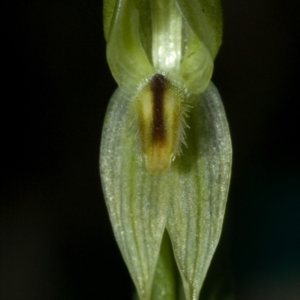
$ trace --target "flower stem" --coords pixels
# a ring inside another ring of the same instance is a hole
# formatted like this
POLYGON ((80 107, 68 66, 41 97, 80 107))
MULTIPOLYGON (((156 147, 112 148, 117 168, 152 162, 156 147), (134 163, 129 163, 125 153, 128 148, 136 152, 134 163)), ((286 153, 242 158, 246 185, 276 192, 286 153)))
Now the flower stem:
POLYGON ((177 300, 176 293, 176 282, 178 277, 178 273, 176 265, 172 251, 172 247, 168 233, 165 231, 162 242, 159 256, 157 264, 153 283, 152 294, 152 299, 159 300, 177 300))

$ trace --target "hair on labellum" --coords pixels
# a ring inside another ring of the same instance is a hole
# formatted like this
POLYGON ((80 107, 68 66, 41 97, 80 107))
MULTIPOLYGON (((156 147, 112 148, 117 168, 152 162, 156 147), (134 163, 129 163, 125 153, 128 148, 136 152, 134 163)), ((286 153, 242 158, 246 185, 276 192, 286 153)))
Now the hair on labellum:
POLYGON ((145 84, 139 91, 132 101, 133 107, 133 112, 136 117, 138 132, 138 138, 142 152, 145 158, 146 168, 150 174, 160 174, 168 170, 172 161, 174 160, 175 156, 180 154, 181 145, 185 143, 185 139, 184 128, 186 127, 185 118, 189 107, 187 104, 188 94, 182 89, 170 82, 166 76, 156 72, 145 84))

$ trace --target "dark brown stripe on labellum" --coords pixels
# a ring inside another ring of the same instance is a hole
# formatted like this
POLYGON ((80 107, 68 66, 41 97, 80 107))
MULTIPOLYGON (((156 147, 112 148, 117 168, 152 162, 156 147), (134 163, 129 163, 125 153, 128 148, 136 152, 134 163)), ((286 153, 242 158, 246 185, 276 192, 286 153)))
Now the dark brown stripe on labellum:
POLYGON ((152 97, 153 105, 153 113, 152 136, 152 141, 155 142, 164 142, 165 138, 165 134, 164 113, 164 100, 164 94, 166 86, 166 79, 163 75, 159 74, 155 74, 152 78, 150 84, 152 92, 153 98, 152 97))

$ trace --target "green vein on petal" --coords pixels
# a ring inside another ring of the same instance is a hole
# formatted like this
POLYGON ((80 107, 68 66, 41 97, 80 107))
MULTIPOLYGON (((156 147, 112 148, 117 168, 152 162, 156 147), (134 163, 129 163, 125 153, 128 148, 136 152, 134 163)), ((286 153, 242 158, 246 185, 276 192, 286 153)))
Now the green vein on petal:
POLYGON ((167 222, 167 228, 171 239, 175 257, 182 279, 187 300, 197 300, 211 260, 219 240, 221 232, 225 210, 231 170, 231 144, 228 126, 222 103, 217 89, 211 83, 208 88, 203 94, 194 96, 192 107, 188 124, 191 128, 186 132, 188 149, 184 149, 182 156, 175 160, 172 170, 173 174, 172 184, 173 188, 173 195, 167 222))
POLYGON ((100 157, 100 169, 104 194, 115 236, 120 249, 136 287, 140 300, 151 299, 151 288, 161 242, 165 226, 170 197, 169 193, 170 187, 168 187, 169 182, 164 180, 165 175, 153 176, 146 171, 145 163, 139 155, 137 149, 135 133, 132 128, 132 116, 130 112, 130 101, 121 88, 118 88, 112 97, 107 112, 103 130, 100 157))

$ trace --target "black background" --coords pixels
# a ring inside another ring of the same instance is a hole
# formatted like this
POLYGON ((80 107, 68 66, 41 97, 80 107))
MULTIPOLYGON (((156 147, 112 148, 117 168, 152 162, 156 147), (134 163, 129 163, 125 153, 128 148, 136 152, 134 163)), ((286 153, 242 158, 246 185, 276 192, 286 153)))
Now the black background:
MULTIPOLYGON (((106 63, 104 38, 102 28, 102 1, 66 0, 28 0, 24 1, 6 1, 2 10, 3 32, 1 39, 2 67, 1 119, 2 123, 2 172, 0 202, 0 296, 4 300, 67 299, 130 299, 133 287, 113 236, 102 194, 98 168, 98 160, 101 130, 107 103, 116 86, 106 63)), ((224 2, 224 41, 216 61, 213 80, 221 92, 231 129, 234 153, 233 175, 228 205, 227 221, 230 231, 230 247, 231 263, 237 299, 277 299, 294 300, 300 296, 300 209, 299 108, 299 11, 296 1, 262 0, 243 1, 229 0, 224 2)))

